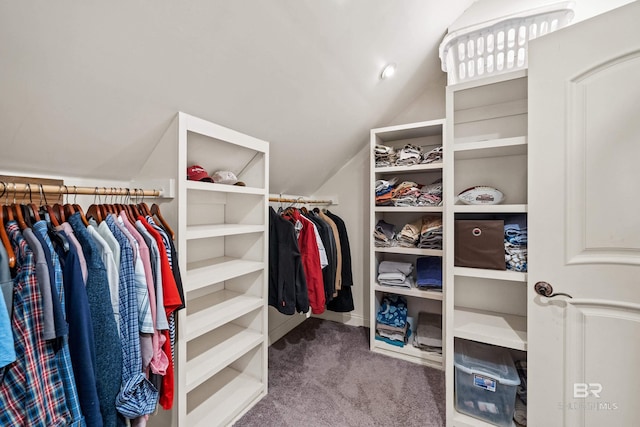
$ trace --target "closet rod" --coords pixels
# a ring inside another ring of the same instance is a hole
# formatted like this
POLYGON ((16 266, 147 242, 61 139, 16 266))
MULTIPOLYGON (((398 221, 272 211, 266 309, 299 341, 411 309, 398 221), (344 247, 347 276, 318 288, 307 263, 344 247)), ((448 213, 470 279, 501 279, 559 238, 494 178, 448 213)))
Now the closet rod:
POLYGON ((269 197, 269 202, 284 202, 289 203, 312 204, 322 204, 331 205, 335 203, 331 200, 316 200, 300 198, 289 198, 273 197, 269 197))
POLYGON ((3 187, 4 192, 10 195, 11 193, 22 194, 29 192, 34 196, 38 195, 40 191, 47 194, 54 194, 71 196, 80 195, 91 195, 104 196, 108 195, 119 196, 144 197, 156 197, 161 196, 161 190, 153 190, 133 188, 109 187, 91 187, 68 185, 52 185, 33 183, 12 183, 0 182, 3 187))

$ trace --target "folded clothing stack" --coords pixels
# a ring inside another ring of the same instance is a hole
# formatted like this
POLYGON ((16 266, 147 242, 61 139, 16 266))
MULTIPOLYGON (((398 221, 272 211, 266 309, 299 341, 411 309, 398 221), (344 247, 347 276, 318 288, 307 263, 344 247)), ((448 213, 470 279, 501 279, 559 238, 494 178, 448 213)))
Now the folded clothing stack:
POLYGON ((410 166, 415 165, 421 162, 422 158, 422 151, 421 147, 410 144, 406 144, 398 153, 397 158, 396 163, 395 161, 396 166, 410 166))
POLYGON ((528 236, 526 222, 526 217, 519 215, 506 219, 505 218, 504 233, 505 259, 507 269, 522 272, 527 272, 527 242, 528 236))
POLYGON ((442 353, 442 315, 434 313, 420 312, 418 318, 418 324, 416 328, 413 340, 413 346, 426 351, 442 353))
POLYGON ((395 163, 396 155, 395 151, 393 147, 381 145, 375 145, 375 167, 387 167, 391 166, 395 163))
POLYGON ((418 247, 424 249, 430 249, 441 250, 442 248, 443 231, 442 218, 439 216, 427 216, 423 218, 420 230, 419 241, 417 244, 418 247))
POLYGON ((416 263, 416 286, 419 288, 437 290, 442 290, 442 258, 435 256, 426 256, 417 258, 416 263))
POLYGON ((388 223, 381 219, 377 223, 374 230, 374 245, 377 247, 388 247, 395 246, 396 242, 395 238, 396 234, 396 228, 394 224, 388 223))
POLYGON ((389 180, 377 180, 375 183, 375 187, 376 205, 381 206, 393 206, 393 192, 397 179, 395 177, 389 180))
POLYGON ((416 201, 416 206, 442 206, 442 193, 443 195, 442 179, 438 179, 432 183, 424 186, 420 188, 420 192, 416 201))
POLYGON ((405 224, 397 236, 397 245, 401 247, 416 247, 420 239, 420 236, 422 224, 422 220, 419 220, 412 223, 405 224))
POLYGON ((420 187, 423 186, 412 181, 404 181, 396 187, 392 192, 392 198, 394 206, 403 207, 407 207, 416 206, 418 197, 420 194, 420 187))
POLYGON ((412 277, 413 267, 411 263, 388 261, 382 261, 378 267, 378 275, 377 280, 380 285, 403 287, 404 288, 411 288, 414 282, 412 277))
POLYGON ((411 333, 410 325, 407 320, 407 303, 405 298, 399 295, 391 294, 384 294, 381 304, 376 316, 376 334, 375 339, 386 342, 389 344, 402 347, 407 343, 411 333))
POLYGON ((441 146, 437 146, 439 147, 434 148, 426 153, 423 153, 421 162, 419 163, 426 164, 433 163, 442 162, 443 147, 441 146))

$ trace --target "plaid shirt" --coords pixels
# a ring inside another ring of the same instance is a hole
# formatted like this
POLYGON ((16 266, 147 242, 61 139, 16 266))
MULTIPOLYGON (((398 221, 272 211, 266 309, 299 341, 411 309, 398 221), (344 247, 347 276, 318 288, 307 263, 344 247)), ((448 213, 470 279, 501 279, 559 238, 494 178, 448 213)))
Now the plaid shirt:
MULTIPOLYGON (((86 425, 81 411, 68 345, 68 337, 64 336, 62 348, 56 354, 58 365, 64 386, 65 394, 67 401, 67 405, 72 417, 71 426, 82 427, 86 425)), ((47 233, 46 221, 42 220, 35 223, 32 228, 34 232, 39 234, 43 238, 47 245, 44 250, 48 250, 51 254, 54 270, 55 280, 55 284, 63 311, 66 313, 63 282, 62 270, 59 258, 47 233)))
POLYGON ((53 343, 43 340, 43 324, 42 301, 35 273, 35 261, 33 253, 22 236, 15 221, 9 221, 6 226, 16 257, 17 265, 17 274, 14 280, 14 311, 12 320, 17 358, 15 362, 8 366, 0 387, 0 426, 30 426, 37 427, 66 426, 71 424, 72 419, 67 407, 64 388, 60 377, 53 343))
POLYGON ((120 326, 123 362, 122 379, 122 387, 116 399, 116 407, 121 414, 128 418, 134 418, 154 412, 158 398, 158 391, 152 383, 147 380, 142 370, 142 360, 140 350, 138 310, 135 281, 135 273, 133 253, 133 249, 128 239, 117 226, 112 215, 108 215, 105 220, 111 231, 118 242, 121 250, 119 296, 120 326))

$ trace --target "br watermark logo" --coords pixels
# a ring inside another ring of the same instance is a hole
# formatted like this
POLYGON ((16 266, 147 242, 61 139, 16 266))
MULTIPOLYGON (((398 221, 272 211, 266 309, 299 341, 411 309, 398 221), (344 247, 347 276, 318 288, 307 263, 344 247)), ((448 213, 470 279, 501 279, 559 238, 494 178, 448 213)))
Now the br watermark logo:
MULTIPOLYGON (((559 404, 559 409, 578 410, 607 411, 619 410, 619 403, 603 401, 574 401, 572 402, 559 404)), ((601 394, 603 391, 603 387, 601 383, 573 383, 573 399, 583 399, 592 398, 601 399, 601 394)))
POLYGON ((599 383, 574 383, 573 388, 573 398, 586 398, 591 395, 596 398, 600 398, 600 394, 603 390, 603 386, 599 383))

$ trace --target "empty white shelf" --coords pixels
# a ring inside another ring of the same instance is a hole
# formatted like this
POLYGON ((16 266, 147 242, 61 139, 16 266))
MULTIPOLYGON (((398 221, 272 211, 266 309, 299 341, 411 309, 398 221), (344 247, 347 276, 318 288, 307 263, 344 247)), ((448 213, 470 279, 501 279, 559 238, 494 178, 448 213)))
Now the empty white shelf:
POLYGON ((264 302, 262 298, 238 293, 224 289, 201 297, 189 302, 187 306, 186 340, 189 341, 220 326, 254 310, 262 307, 264 302))
POLYGON ((525 204, 483 205, 465 205, 461 204, 454 206, 454 212, 457 213, 527 213, 527 205, 525 204))
POLYGON ((527 138, 524 136, 516 137, 496 139, 481 141, 454 143, 455 160, 460 160, 491 157, 511 156, 518 155, 527 155, 527 138))
POLYGON ((192 341, 189 345, 189 351, 192 350, 191 346, 206 346, 206 349, 196 348, 194 350, 198 351, 199 355, 186 362, 186 391, 190 392, 198 386, 203 383, 253 348, 262 343, 264 339, 262 333, 230 323, 220 327, 213 332, 211 336, 207 336, 206 342, 192 341))
POLYGON ((215 283, 219 283, 228 280, 247 274, 264 269, 266 263, 259 261, 253 261, 227 257, 220 257, 196 262, 188 263, 187 268, 185 287, 187 292, 199 289, 215 283))
POLYGON ((394 346, 383 341, 374 340, 373 347, 373 351, 388 355, 392 352, 394 356, 417 363, 442 368, 443 356, 438 353, 425 351, 414 347, 411 343, 407 344, 403 347, 394 346))
POLYGON ((454 275, 459 276, 483 278, 512 281, 521 282, 527 282, 527 273, 507 270, 498 270, 474 268, 462 267, 454 267, 454 275))
POLYGON ((186 186, 187 190, 209 191, 214 192, 221 192, 242 194, 261 195, 265 195, 266 193, 264 188, 241 186, 236 185, 220 184, 208 182, 192 181, 187 181, 186 186))
POLYGON ((407 288, 391 286, 386 286, 375 283, 375 291, 391 293, 396 294, 416 297, 428 299, 441 300, 443 299, 442 291, 428 290, 422 290, 414 287, 412 288, 407 288))
POLYGON ((187 229, 186 236, 187 240, 207 238, 216 237, 263 232, 265 229, 264 225, 244 224, 218 224, 214 225, 206 225, 188 226, 187 229))
POLYGON ((384 248, 386 247, 374 247, 375 252, 389 253, 406 254, 418 255, 433 256, 443 256, 443 250, 426 249, 416 248, 394 247, 384 248))
POLYGON ((187 413, 187 425, 191 427, 202 426, 206 427, 227 425, 240 411, 247 407, 263 392, 264 386, 258 379, 230 368, 226 368, 221 371, 211 380, 211 384, 207 384, 189 394, 189 400, 194 399, 202 402, 187 413))
POLYGON ((527 350, 527 322, 526 317, 508 314, 492 312, 461 307, 456 307, 454 311, 454 336, 460 338, 483 342, 499 346, 520 350, 527 350))
MULTIPOLYGON (((456 427, 493 427, 494 425, 483 420, 466 415, 457 411, 454 411, 453 426, 456 427)), ((516 427, 516 425, 512 420, 511 426, 516 427)))

